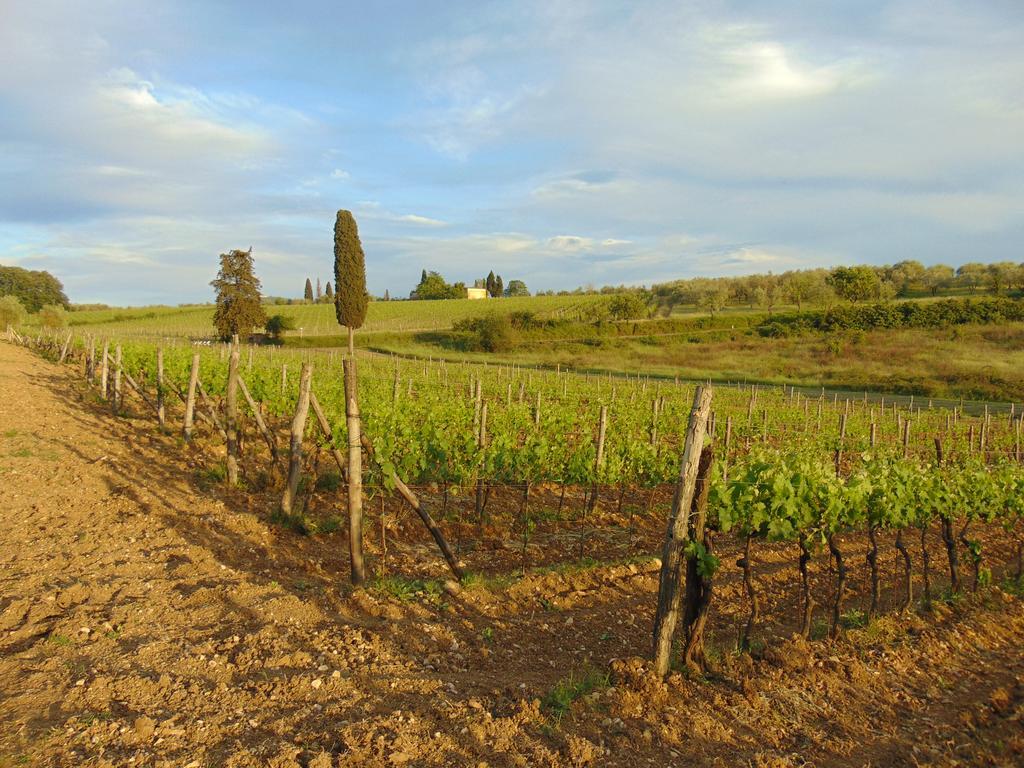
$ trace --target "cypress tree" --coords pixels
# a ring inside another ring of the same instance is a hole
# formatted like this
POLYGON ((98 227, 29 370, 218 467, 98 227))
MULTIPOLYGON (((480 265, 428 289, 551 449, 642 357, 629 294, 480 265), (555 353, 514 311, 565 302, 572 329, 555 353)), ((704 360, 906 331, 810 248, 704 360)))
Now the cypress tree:
POLYGON ((320 278, 318 276, 316 283, 315 297, 317 302, 319 302, 323 296, 323 292, 322 290, 320 278))
POLYGON ((384 296, 384 301, 390 301, 390 297, 389 292, 386 288, 384 296))
POLYGON ((499 274, 495 279, 495 291, 493 295, 496 297, 500 297, 503 296, 504 290, 504 286, 502 278, 499 274))
POLYGON ((304 295, 304 299, 307 301, 313 301, 313 290, 311 281, 308 277, 305 282, 304 295))
POLYGON ((362 326, 366 315, 368 304, 368 295, 366 291, 365 266, 365 257, 358 233, 356 222, 351 212, 346 210, 339 210, 336 217, 334 246, 335 260, 335 308, 339 324, 347 327, 349 339, 349 354, 354 355, 354 330, 362 326))
POLYGON ((325 288, 325 296, 329 299, 333 299, 334 294, 332 285, 331 281, 327 281, 325 288))
POLYGON ((496 279, 493 270, 488 273, 485 281, 485 285, 487 292, 489 296, 494 297, 496 288, 496 279))
POLYGON ((248 251, 234 250, 228 253, 220 255, 220 270, 216 279, 210 282, 216 293, 216 308, 214 316, 214 324, 221 338, 229 341, 234 334, 241 336, 248 335, 255 327, 263 327, 267 319, 261 303, 261 283, 254 273, 251 247, 248 251))

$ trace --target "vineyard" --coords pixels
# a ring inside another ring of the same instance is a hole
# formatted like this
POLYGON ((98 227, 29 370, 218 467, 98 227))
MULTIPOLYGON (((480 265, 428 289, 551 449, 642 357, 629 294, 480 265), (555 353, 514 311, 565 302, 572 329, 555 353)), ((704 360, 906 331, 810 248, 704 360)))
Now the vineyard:
MULTIPOLYGON (((621 513, 627 496, 629 517, 664 519, 653 502, 676 482, 694 385, 681 382, 579 375, 566 371, 525 370, 514 366, 481 366, 369 356, 359 361, 359 396, 362 422, 374 454, 366 469, 364 487, 372 494, 394 494, 396 476, 406 486, 438 492, 437 519, 457 529, 460 549, 491 520, 491 495, 515 496, 500 525, 522 544, 522 568, 527 568, 530 538, 539 526, 567 532, 573 541, 564 557, 586 558, 589 540, 601 533, 589 521, 605 507, 621 513)), ((963 550, 975 587, 991 579, 981 545, 969 536, 973 524, 999 523, 1016 543, 1019 573, 1024 522, 1021 413, 1015 404, 985 405, 974 415, 910 398, 810 396, 790 388, 716 387, 707 432, 716 457, 708 469, 708 527, 743 541, 747 551, 761 541, 789 541, 800 546, 802 563, 823 547, 844 571, 835 536, 842 533, 892 531, 906 568, 904 606, 910 606, 913 558, 904 540, 920 535, 923 558, 927 558, 925 535, 938 524, 953 589, 961 585, 958 549, 963 550)), ((229 376, 228 348, 156 347, 149 343, 101 344, 68 338, 35 342, 66 361, 76 358, 117 411, 129 400, 170 424, 178 407, 198 398, 193 419, 222 437, 229 376)), ((268 484, 280 457, 302 390, 300 372, 306 367, 318 417, 303 425, 307 463, 349 444, 341 361, 332 353, 304 353, 249 347, 239 367, 252 433, 244 454, 245 477, 268 484)), ((320 523, 297 512, 288 522, 314 532, 320 523)), ((838 627, 843 587, 841 578, 832 610, 832 632, 838 627)), ((304 465, 300 472, 315 488, 320 471, 304 465)), ((286 516, 307 506, 300 500, 288 500, 286 516)), ((712 573, 718 560, 708 553, 702 566, 712 573)), ((809 606, 802 623, 806 635, 811 621, 809 606)))

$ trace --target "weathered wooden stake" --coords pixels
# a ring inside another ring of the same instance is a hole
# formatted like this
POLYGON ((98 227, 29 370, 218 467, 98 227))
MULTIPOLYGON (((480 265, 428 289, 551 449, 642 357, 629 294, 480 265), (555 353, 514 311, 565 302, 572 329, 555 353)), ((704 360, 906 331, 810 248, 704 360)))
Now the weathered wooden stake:
POLYGON ((703 445, 712 398, 712 389, 697 386, 687 428, 678 480, 663 550, 658 600, 653 633, 653 642, 655 670, 659 677, 665 677, 670 669, 672 643, 679 617, 682 594, 680 590, 685 562, 683 555, 688 542, 687 531, 688 516, 696 487, 699 459, 703 445))
POLYGON ((238 335, 233 335, 229 357, 227 386, 226 391, 226 410, 225 417, 227 482, 230 487, 238 484, 238 464, 239 444, 238 421, 238 390, 240 353, 238 335))
POLYGON ((299 395, 291 426, 290 441, 289 475, 281 503, 281 511, 288 516, 292 513, 298 489, 302 464, 302 444, 309 407, 312 369, 311 364, 304 362, 300 374, 299 395))
POLYGON ((186 441, 191 440, 194 423, 194 415, 200 363, 200 354, 196 352, 193 356, 186 400, 183 427, 183 436, 186 441))
POLYGON ((348 506, 350 522, 349 540, 352 584, 356 586, 362 585, 366 579, 363 551, 362 525, 363 521, 362 494, 362 452, 360 436, 361 432, 360 414, 358 405, 356 363, 354 355, 343 360, 348 440, 348 506))

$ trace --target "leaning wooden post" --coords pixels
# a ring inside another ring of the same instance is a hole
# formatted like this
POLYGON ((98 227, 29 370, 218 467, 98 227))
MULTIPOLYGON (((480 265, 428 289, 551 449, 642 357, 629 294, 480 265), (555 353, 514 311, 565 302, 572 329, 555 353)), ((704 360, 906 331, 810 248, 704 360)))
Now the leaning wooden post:
POLYGON ((115 349, 114 370, 114 386, 112 406, 115 415, 119 412, 122 406, 123 391, 122 388, 122 348, 119 344, 115 349))
POLYGON ((659 583, 659 592, 653 634, 654 660, 655 670, 659 677, 665 677, 670 669, 672 643, 679 617, 682 594, 680 590, 685 563, 684 550, 687 544, 688 518, 696 486, 699 460, 706 432, 712 397, 712 389, 699 385, 696 390, 687 428, 680 470, 664 545, 659 583))
POLYGON ((287 482, 281 503, 281 511, 288 516, 292 513, 296 497, 301 473, 302 457, 302 441, 309 408, 312 367, 309 363, 303 363, 300 376, 299 396, 292 422, 291 429, 289 470, 287 482))
POLYGON ((227 482, 229 486, 235 486, 238 482, 238 458, 239 446, 238 423, 238 371, 240 359, 239 341, 236 333, 232 338, 229 360, 226 396, 226 410, 225 417, 227 482))
POLYGON ((361 432, 360 416, 357 395, 356 363, 353 356, 343 360, 345 394, 346 398, 346 413, 348 437, 348 504, 350 523, 349 539, 351 566, 351 580, 353 585, 358 586, 366 581, 362 542, 362 453, 360 436, 361 432))
POLYGON ((183 436, 186 441, 191 440, 193 429, 197 387, 198 381, 200 362, 200 354, 196 352, 193 356, 187 394, 183 426, 183 436))
POLYGON ((158 423, 161 430, 165 428, 166 424, 164 390, 164 360, 163 347, 157 349, 157 357, 156 406, 158 423))

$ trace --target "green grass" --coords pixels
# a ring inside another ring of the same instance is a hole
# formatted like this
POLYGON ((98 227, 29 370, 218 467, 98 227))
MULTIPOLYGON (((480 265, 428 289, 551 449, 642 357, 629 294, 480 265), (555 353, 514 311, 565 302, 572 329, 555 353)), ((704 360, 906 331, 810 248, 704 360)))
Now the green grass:
POLYGON ((369 588, 380 595, 403 602, 410 602, 418 598, 428 603, 435 604, 440 602, 443 591, 440 581, 409 578, 395 575, 375 579, 370 582, 369 588))
POLYGON ((595 670, 588 670, 580 674, 573 672, 569 676, 558 681, 545 695, 541 701, 542 711, 558 722, 571 711, 572 704, 577 700, 595 691, 606 689, 610 683, 610 678, 608 673, 595 670))

